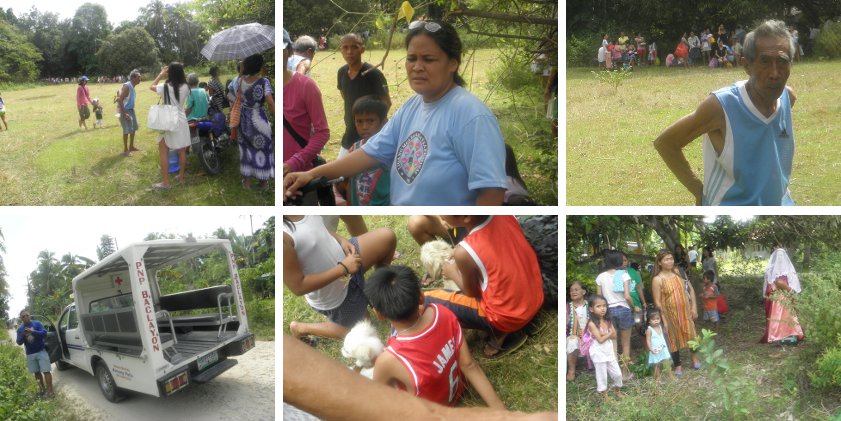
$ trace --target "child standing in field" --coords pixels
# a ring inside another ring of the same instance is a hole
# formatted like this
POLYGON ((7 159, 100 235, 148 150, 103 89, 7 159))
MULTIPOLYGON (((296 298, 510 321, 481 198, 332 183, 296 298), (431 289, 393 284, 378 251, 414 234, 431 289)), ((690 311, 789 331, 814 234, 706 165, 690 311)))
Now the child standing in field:
MULTIPOLYGON (((670 360, 670 355, 663 332, 661 321, 661 316, 659 310, 653 309, 647 312, 648 326, 646 330, 646 346, 649 352, 648 364, 654 366, 655 384, 659 384, 660 380, 661 364, 665 361, 668 365, 670 360)), ((671 370, 666 370, 672 380, 674 378, 671 370)))
POLYGON ((581 348, 584 332, 586 331, 589 320, 589 310, 587 302, 585 299, 586 291, 580 281, 574 281, 569 288, 568 296, 572 299, 567 305, 567 326, 566 331, 567 373, 566 377, 567 381, 574 381, 576 374, 576 366, 578 358, 581 353, 581 348))
POLYGON ((0 120, 2 120, 3 124, 4 125, 6 130, 8 130, 8 126, 5 118, 6 110, 5 103, 1 95, 0 97, 0 120))
POLYGON ((374 382, 391 385, 419 397, 442 405, 453 406, 457 403, 465 388, 465 380, 473 387, 490 408, 506 409, 479 364, 473 359, 456 316, 444 306, 434 303, 425 305, 419 279, 412 270, 404 266, 390 266, 379 269, 371 275, 365 285, 364 292, 379 319, 389 321, 392 327, 392 336, 388 339, 386 351, 376 358, 374 369, 374 382))
POLYGON ((617 333, 610 321, 606 317, 608 306, 607 301, 603 295, 593 295, 590 300, 590 319, 587 326, 588 331, 593 338, 589 350, 590 357, 594 365, 597 384, 597 392, 604 398, 608 398, 608 375, 613 380, 616 396, 622 398, 621 387, 623 386, 622 373, 619 367, 613 342, 617 337, 617 333))
MULTIPOLYGON (((390 168, 382 164, 375 168, 350 177, 345 185, 337 188, 348 203, 353 206, 388 206, 390 202, 390 168)), ((360 149, 372 136, 379 132, 387 120, 388 105, 377 97, 373 95, 366 95, 355 101, 351 109, 357 133, 362 138, 350 146, 350 152, 360 149)))
POLYGON ((102 128, 103 108, 98 98, 93 98, 92 103, 96 118, 95 128, 97 127, 102 128))
POLYGON ((715 274, 713 271, 706 271, 704 274, 704 285, 702 294, 704 311, 703 316, 703 321, 709 321, 714 323, 714 330, 718 331, 718 323, 720 319, 718 313, 718 292, 714 282, 715 274))

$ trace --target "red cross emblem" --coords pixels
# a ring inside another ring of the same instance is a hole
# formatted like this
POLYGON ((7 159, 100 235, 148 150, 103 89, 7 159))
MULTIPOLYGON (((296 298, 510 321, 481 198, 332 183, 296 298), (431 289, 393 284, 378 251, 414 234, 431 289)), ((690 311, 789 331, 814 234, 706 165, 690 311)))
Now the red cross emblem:
POLYGON ((118 276, 114 279, 114 282, 117 286, 118 288, 122 285, 120 284, 124 281, 118 276))

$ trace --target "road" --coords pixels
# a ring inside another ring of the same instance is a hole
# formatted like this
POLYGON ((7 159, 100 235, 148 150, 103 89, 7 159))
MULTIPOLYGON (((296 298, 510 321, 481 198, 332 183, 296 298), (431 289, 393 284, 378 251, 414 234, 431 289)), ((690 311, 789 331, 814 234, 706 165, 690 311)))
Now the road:
MULTIPOLYGON (((193 385, 165 399, 130 392, 126 399, 116 404, 108 402, 100 391, 95 377, 77 368, 59 372, 53 367, 54 384, 57 393, 62 395, 70 402, 77 414, 90 414, 86 419, 100 421, 122 420, 126 421, 213 420, 233 420, 244 419, 256 421, 275 421, 275 341, 257 341, 254 349, 239 357, 237 365, 208 383, 193 385)), ((14 339, 14 331, 9 332, 14 339)))

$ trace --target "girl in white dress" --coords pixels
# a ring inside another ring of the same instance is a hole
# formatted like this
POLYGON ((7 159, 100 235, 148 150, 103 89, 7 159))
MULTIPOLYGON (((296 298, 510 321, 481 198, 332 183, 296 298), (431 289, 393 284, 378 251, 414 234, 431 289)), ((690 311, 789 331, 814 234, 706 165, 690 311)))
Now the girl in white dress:
POLYGON ((590 300, 590 319, 588 323, 588 331, 592 337, 592 342, 589 349, 589 354, 594 365, 597 384, 597 393, 601 394, 603 398, 607 398, 608 376, 612 379, 617 397, 622 397, 621 388, 623 384, 621 371, 618 364, 613 342, 617 336, 616 331, 609 320, 605 318, 607 311, 607 300, 601 295, 593 295, 590 300))

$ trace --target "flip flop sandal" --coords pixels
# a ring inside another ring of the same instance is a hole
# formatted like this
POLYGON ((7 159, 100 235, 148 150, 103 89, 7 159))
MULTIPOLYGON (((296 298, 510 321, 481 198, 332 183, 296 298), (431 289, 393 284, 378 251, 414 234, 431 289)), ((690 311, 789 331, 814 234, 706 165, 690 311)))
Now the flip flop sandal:
POLYGON ((512 353, 522 347, 528 339, 528 335, 521 331, 510 333, 505 339, 501 347, 494 343, 492 338, 486 342, 486 345, 498 351, 497 353, 491 356, 486 355, 483 349, 483 357, 490 359, 496 359, 512 353))
POLYGON ((549 325, 548 323, 542 323, 541 313, 539 313, 523 328, 526 334, 531 337, 537 336, 541 334, 546 330, 549 325))
POLYGON ((700 370, 701 368, 701 364, 699 361, 698 363, 694 363, 693 365, 693 369, 696 370, 700 370))
POLYGON ((167 191, 171 189, 171 186, 167 186, 162 183, 154 183, 148 191, 167 191))

